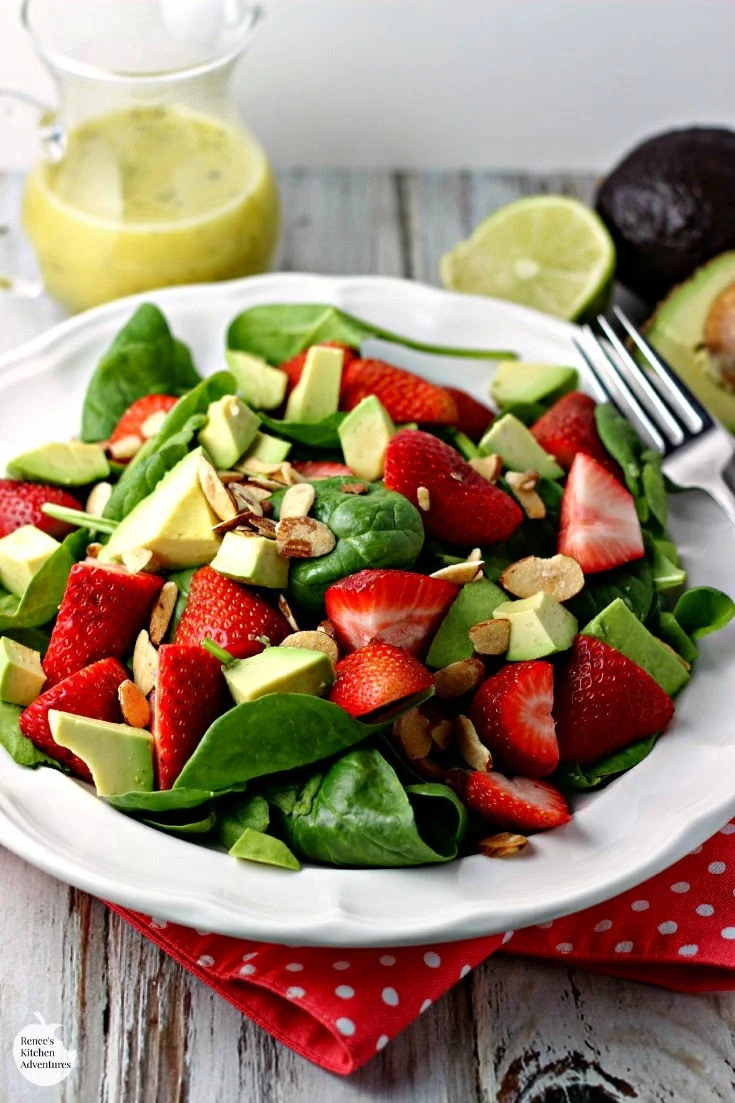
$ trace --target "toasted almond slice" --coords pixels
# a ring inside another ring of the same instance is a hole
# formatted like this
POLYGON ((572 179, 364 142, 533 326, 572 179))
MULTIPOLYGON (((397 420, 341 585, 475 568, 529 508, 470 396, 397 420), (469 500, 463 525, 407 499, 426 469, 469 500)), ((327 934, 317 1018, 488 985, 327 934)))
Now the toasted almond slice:
POLYGON ((266 501, 272 497, 272 490, 262 487, 251 481, 250 480, 247 487, 248 493, 262 503, 266 501))
POLYGON ((147 572, 152 573, 159 569, 160 564, 155 555, 149 548, 138 547, 125 550, 121 554, 122 561, 127 570, 131 573, 147 572))
POLYGON ((149 629, 150 641, 156 646, 160 645, 166 635, 175 608, 178 595, 178 587, 172 580, 165 583, 160 592, 151 614, 149 629))
POLYGON ((142 446, 142 439, 137 435, 130 434, 108 444, 108 450, 113 459, 118 461, 129 460, 135 456, 142 446))
POLYGON ((429 489, 423 486, 419 486, 417 490, 417 504, 422 511, 429 511, 431 507, 431 501, 429 489))
POLYGON ((442 720, 430 727, 430 734, 433 741, 439 749, 444 750, 450 745, 454 732, 454 727, 450 720, 442 720))
POLYGON ((481 839, 477 842, 477 851, 489 858, 502 858, 511 856, 522 850, 528 844, 528 838, 522 835, 509 832, 501 832, 481 839))
POLYGON ((485 679, 485 667, 481 660, 474 658, 468 658, 451 664, 437 672, 435 676, 435 688, 437 697, 441 699, 449 699, 461 696, 476 688, 485 679))
POLYGON ((155 687, 158 663, 158 654, 151 642, 148 631, 142 630, 136 640, 133 656, 133 673, 135 684, 146 697, 155 687))
POLYGON ((339 661, 339 650, 336 643, 325 633, 316 631, 297 631, 286 637, 279 646, 300 648, 319 651, 327 655, 334 665, 339 661))
POLYGON ((146 440, 155 436, 159 433, 167 416, 167 412, 162 409, 151 414, 143 423, 141 427, 141 434, 146 440))
POLYGON ((321 621, 317 628, 317 631, 325 633, 333 639, 336 640, 336 633, 333 625, 331 621, 327 619, 321 621))
POLYGON ((416 759, 412 760, 412 768, 423 777, 427 780, 445 782, 447 775, 447 770, 428 756, 421 759, 416 759))
POLYGON ((286 486, 293 486, 307 481, 293 467, 290 462, 285 461, 280 465, 281 469, 281 475, 286 486))
POLYGON ((489 750, 480 740, 474 725, 468 717, 461 715, 456 719, 457 746, 462 756, 472 769, 486 773, 492 768, 492 756, 489 750))
POLYGON ((285 558, 315 558, 328 554, 336 546, 336 539, 327 525, 311 517, 297 518, 293 517, 280 520, 277 526, 276 533, 279 555, 285 558))
POLYGON ((469 465, 485 479, 492 484, 497 483, 502 471, 502 460, 500 456, 496 454, 491 454, 487 456, 473 458, 469 460, 469 465))
POLYGON ((201 488, 211 508, 218 518, 223 521, 233 520, 239 510, 232 495, 220 480, 214 467, 208 459, 202 455, 198 461, 198 475, 201 488))
POLYGON ((248 524, 260 535, 272 540, 276 540, 276 524, 272 519, 251 514, 248 517, 248 524))
POLYGON ((284 594, 279 592, 277 602, 279 610, 292 628, 295 633, 300 631, 299 627, 290 605, 284 594))
POLYGON ((506 619, 490 619, 475 624, 469 631, 469 636, 475 650, 479 655, 502 655, 508 650, 510 639, 510 621, 506 619))
POLYGON ((102 517, 105 508, 111 497, 113 488, 109 482, 100 482, 93 487, 87 498, 85 508, 86 512, 94 516, 102 517))
POLYGON ((246 457, 239 466, 243 471, 254 474, 271 475, 280 471, 281 467, 281 463, 268 463, 255 457, 246 457))
POLYGON ((359 495, 367 494, 369 488, 368 484, 363 482, 344 483, 340 488, 341 491, 348 494, 359 495))
POLYGON ((315 499, 315 489, 310 483, 300 483, 289 487, 286 491, 281 502, 280 513, 281 519, 294 517, 299 518, 307 517, 315 499))
POLYGON ((482 561, 482 553, 480 548, 476 547, 471 550, 467 557, 467 562, 478 562, 478 563, 482 561))
POLYGON ((516 597, 528 598, 543 590, 561 603, 570 599, 583 589, 585 582, 581 567, 575 559, 566 555, 558 554, 547 558, 528 556, 517 561, 504 570, 498 580, 501 586, 516 597))
POLYGON ((538 482, 538 473, 533 471, 527 471, 522 473, 516 472, 507 472, 506 480, 514 495, 529 519, 543 519, 546 515, 546 506, 535 488, 538 482))
POLYGON ((118 697, 124 721, 129 726, 137 728, 146 728, 150 722, 151 716, 151 710, 148 700, 139 687, 133 681, 125 680, 118 688, 118 697))
POLYGON ((482 576, 482 569, 484 565, 484 561, 480 560, 468 560, 461 563, 451 564, 432 573, 430 577, 444 580, 454 583, 458 585, 462 585, 476 581, 482 576))
POLYGON ((241 472, 234 470, 218 470, 217 473, 220 480, 224 484, 228 486, 231 484, 239 484, 245 482, 246 476, 241 472))
POLYGON ((103 546, 100 542, 92 542, 86 546, 86 556, 88 559, 95 560, 98 556, 103 546))
POLYGON ((429 721, 416 709, 412 709, 402 715, 394 722, 393 733, 397 737, 406 756, 411 761, 424 760, 432 749, 432 740, 429 730, 429 721))
POLYGON ((223 535, 232 530, 242 527, 249 527, 249 521, 254 515, 249 511, 245 511, 236 515, 228 521, 221 521, 212 527, 212 531, 218 535, 223 535))
POLYGON ((238 511, 243 512, 247 511, 259 516, 263 516, 263 500, 257 495, 252 492, 252 488, 247 484, 241 484, 228 484, 227 491, 231 496, 236 506, 238 511))

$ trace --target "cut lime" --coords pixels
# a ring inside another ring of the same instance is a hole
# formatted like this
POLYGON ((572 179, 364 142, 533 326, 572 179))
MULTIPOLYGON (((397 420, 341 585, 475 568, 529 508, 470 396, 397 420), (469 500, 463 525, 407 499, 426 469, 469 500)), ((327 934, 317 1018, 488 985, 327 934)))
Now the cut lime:
POLYGON ((579 201, 565 196, 545 195, 524 198, 506 205, 487 218, 471 236, 442 257, 439 276, 445 287, 452 290, 490 296, 519 303, 546 313, 572 320, 604 309, 612 287, 615 265, 615 249, 609 233, 596 213, 579 201))

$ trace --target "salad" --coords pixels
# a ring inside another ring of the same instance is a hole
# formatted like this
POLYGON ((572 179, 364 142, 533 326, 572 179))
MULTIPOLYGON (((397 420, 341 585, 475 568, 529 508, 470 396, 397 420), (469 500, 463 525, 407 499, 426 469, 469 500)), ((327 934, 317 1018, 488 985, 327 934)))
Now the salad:
POLYGON ((100 799, 155 828, 226 849, 235 857, 296 870, 302 861, 354 867, 392 867, 444 862, 474 852, 502 858, 520 851, 534 832, 561 827, 571 819, 573 793, 603 785, 645 759, 673 722, 676 696, 693 676, 700 637, 725 626, 735 614, 733 600, 713 587, 686 588, 686 572, 667 531, 667 491, 658 453, 648 450, 617 411, 580 392, 574 367, 520 362, 508 351, 437 348, 401 337, 321 304, 257 306, 236 317, 227 334, 226 368, 204 379, 156 306, 145 304, 138 309, 97 364, 84 398, 79 439, 45 443, 13 459, 0 487, 0 744, 22 766, 54 768, 93 785, 100 799), (360 355, 370 336, 434 354, 499 360, 488 386, 497 412, 459 389, 434 384, 387 362, 360 355))

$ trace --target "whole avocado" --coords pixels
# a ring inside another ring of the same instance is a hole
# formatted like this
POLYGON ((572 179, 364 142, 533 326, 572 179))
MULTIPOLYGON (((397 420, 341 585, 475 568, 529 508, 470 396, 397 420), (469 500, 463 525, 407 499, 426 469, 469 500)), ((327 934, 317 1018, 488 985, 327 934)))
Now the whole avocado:
POLYGON ((633 150, 617 165, 598 190, 596 207, 614 239, 618 258, 618 279, 651 304, 657 302, 676 284, 687 278, 694 269, 718 254, 735 247, 735 131, 723 128, 691 128, 666 132, 647 140, 633 150))

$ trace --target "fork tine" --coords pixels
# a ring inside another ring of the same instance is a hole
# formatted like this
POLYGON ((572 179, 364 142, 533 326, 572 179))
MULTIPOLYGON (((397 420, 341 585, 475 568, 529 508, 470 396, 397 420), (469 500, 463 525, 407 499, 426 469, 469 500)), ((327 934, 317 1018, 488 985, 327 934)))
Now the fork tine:
POLYGON ((628 411, 620 410, 619 402, 615 404, 623 415, 628 417, 631 412, 656 449, 663 453, 667 452, 667 444, 656 425, 652 421, 629 386, 619 367, 602 342, 588 325, 583 327, 583 332, 594 342, 595 346, 604 358, 609 377, 613 379, 617 391, 621 396, 628 411))
POLYGON ((597 397, 604 402, 609 402, 615 406, 622 415, 623 412, 615 397, 612 393, 607 383, 603 378, 581 342, 576 337, 572 337, 572 341, 581 357, 584 361, 596 386, 598 392, 597 397))

